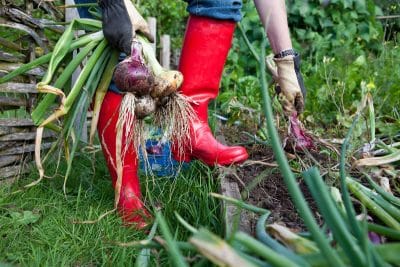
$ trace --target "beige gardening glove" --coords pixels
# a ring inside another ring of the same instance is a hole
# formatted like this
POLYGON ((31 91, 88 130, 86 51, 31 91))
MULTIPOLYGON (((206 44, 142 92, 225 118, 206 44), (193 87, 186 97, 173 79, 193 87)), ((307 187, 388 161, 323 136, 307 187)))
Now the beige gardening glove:
POLYGON ((99 0, 99 5, 102 10, 102 19, 104 36, 110 44, 112 46, 129 55, 130 55, 132 42, 138 31, 148 38, 150 42, 153 42, 154 38, 151 33, 147 23, 134 6, 130 0, 99 0))
POLYGON ((303 80, 300 70, 300 58, 297 53, 294 55, 290 55, 279 58, 275 57, 272 55, 267 57, 266 60, 267 66, 272 74, 274 79, 277 84, 277 90, 279 94, 280 101, 283 107, 285 114, 289 116, 293 114, 293 112, 301 113, 304 109, 304 102, 306 91, 303 80))

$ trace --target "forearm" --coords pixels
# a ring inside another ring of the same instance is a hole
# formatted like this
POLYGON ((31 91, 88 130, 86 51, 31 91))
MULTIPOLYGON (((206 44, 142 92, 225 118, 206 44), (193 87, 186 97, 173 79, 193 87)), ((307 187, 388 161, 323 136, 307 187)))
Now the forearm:
POLYGON ((285 0, 254 0, 261 21, 265 29, 273 51, 275 55, 276 54, 284 50, 291 49, 292 47, 292 43, 290 38, 290 34, 288 26, 287 18, 285 0))

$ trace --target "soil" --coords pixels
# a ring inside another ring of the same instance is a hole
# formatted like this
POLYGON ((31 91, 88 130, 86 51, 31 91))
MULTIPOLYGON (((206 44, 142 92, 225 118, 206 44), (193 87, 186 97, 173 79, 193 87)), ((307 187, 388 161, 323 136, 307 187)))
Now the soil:
MULTIPOLYGON (((261 173, 267 169, 273 169, 272 173, 268 174, 254 189, 249 192, 246 202, 253 205, 267 209, 272 212, 267 223, 278 223, 290 228, 296 232, 301 232, 307 230, 301 218, 298 214, 295 208, 281 174, 276 164, 271 147, 259 144, 251 144, 246 146, 250 159, 243 164, 235 167, 235 173, 227 176, 228 178, 237 183, 242 194, 245 188, 261 173)), ((321 155, 316 151, 310 153, 314 159, 310 161, 310 155, 294 155, 287 153, 288 157, 299 158, 303 166, 312 166, 315 161, 322 165, 329 165, 330 160, 327 156, 321 155)), ((322 220, 319 214, 305 183, 298 172, 295 173, 299 180, 300 187, 314 214, 319 224, 322 224, 322 220)), ((237 136, 238 130, 224 129, 223 132, 228 144, 236 143, 240 143, 237 136), (227 133, 234 133, 237 135, 232 138, 227 133)), ((251 233, 254 234, 258 217, 251 213, 245 213, 249 220, 251 228, 251 233)))
MULTIPOLYGON (((289 193, 275 161, 272 149, 269 145, 262 144, 258 141, 252 139, 249 134, 242 134, 244 131, 251 132, 257 128, 251 127, 219 125, 219 134, 222 134, 227 144, 245 145, 249 154, 249 159, 241 165, 236 165, 231 167, 226 178, 237 183, 243 200, 250 204, 269 210, 271 213, 267 223, 278 223, 287 227, 296 232, 302 232, 307 231, 302 219, 297 212, 292 201, 289 193), (265 176, 249 193, 246 189, 257 177, 258 179, 261 173, 265 176)), ((331 175, 325 175, 332 172, 337 173, 338 169, 340 145, 328 143, 314 136, 315 150, 304 153, 291 154, 286 148, 287 156, 293 171, 298 179, 298 183, 308 204, 312 211, 319 225, 323 224, 322 218, 318 212, 318 209, 306 185, 301 176, 301 172, 313 166, 317 167, 325 179, 325 183, 339 187, 337 183, 331 175)), ((254 213, 245 211, 245 218, 241 220, 247 225, 246 228, 251 234, 255 235, 255 229, 258 218, 254 213)), ((355 168, 347 168, 347 171, 355 178, 360 178, 359 182, 369 187, 368 183, 365 179, 361 179, 360 171, 355 168)), ((396 189, 393 194, 397 196, 398 190, 397 190, 400 179, 396 178, 391 180, 391 187, 396 189)), ((354 199, 353 202, 357 215, 362 212, 359 200, 354 199)), ((376 223, 383 223, 375 216, 370 212, 368 214, 371 220, 376 223)), ((380 172, 385 168, 395 168, 398 172, 398 165, 381 165, 380 172)), ((377 174, 371 172, 371 175, 383 176, 378 170, 377 174)), ((280 131, 281 138, 285 136, 286 132, 280 131)), ((357 155, 353 153, 352 160, 356 159, 357 155)), ((278 129, 285 129, 284 125, 278 129)))
MULTIPOLYGON (((303 221, 298 214, 292 201, 279 169, 276 168, 274 172, 260 182, 254 189, 249 192, 247 202, 254 205, 270 210, 271 214, 268 222, 270 223, 274 222, 282 224, 296 231, 303 231, 305 228, 303 221)), ((255 161, 260 161, 273 163, 274 159, 272 149, 264 146, 256 145, 248 147, 249 155, 249 159, 255 161)), ((256 177, 267 168, 274 168, 261 165, 256 166, 257 162, 253 165, 245 165, 238 168, 238 176, 241 177, 245 185, 247 185, 256 177)), ((305 196, 306 200, 310 202, 312 210, 318 219, 319 217, 315 205, 312 200, 312 198, 303 180, 299 180, 301 190, 305 196)), ((254 230, 257 218, 253 218, 251 222, 252 229, 254 230)), ((243 190, 244 188, 243 184, 239 183, 240 189, 243 190)))

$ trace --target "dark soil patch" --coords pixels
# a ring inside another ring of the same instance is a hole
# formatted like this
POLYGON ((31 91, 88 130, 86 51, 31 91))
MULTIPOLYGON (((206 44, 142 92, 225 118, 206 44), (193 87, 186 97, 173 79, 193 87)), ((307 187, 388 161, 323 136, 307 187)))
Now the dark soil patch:
MULTIPOLYGON (((258 144, 251 145, 245 145, 249 154, 249 160, 241 166, 235 166, 235 175, 229 175, 228 178, 238 183, 240 189, 243 197, 244 190, 254 179, 267 169, 271 170, 261 182, 248 193, 248 198, 244 200, 250 204, 270 210, 271 214, 267 223, 280 223, 296 231, 307 231, 302 219, 297 212, 278 167, 273 165, 276 164, 271 147, 258 144)), ((292 157, 301 160, 303 165, 312 166, 317 163, 323 165, 330 165, 330 158, 317 152, 313 152, 309 155, 292 155, 288 154, 288 157, 292 157)), ((319 224, 322 224, 322 220, 319 214, 315 203, 305 183, 299 173, 295 173, 299 180, 300 187, 306 199, 310 206, 313 213, 319 224)), ((248 213, 250 219, 250 223, 253 234, 255 233, 255 228, 258 218, 252 214, 248 213)), ((225 128, 224 133, 229 141, 233 140, 225 134, 228 132, 234 132, 237 134, 238 131, 226 130, 225 128)), ((234 142, 238 144, 237 135, 234 142)))
MULTIPOLYGON (((248 147, 249 159, 256 162, 245 165, 236 168, 237 175, 244 183, 239 182, 239 187, 242 193, 246 186, 250 184, 253 180, 256 177, 266 169, 273 169, 256 187, 249 192, 246 201, 251 204, 260 207, 270 210, 271 214, 267 223, 272 223, 274 222, 282 224, 296 231, 302 231, 306 230, 305 226, 302 219, 298 214, 278 168, 264 165, 260 162, 273 163, 274 161, 272 149, 267 147, 258 145, 251 146, 253 147, 248 147)), ((321 221, 315 205, 309 192, 303 180, 299 179, 300 186, 306 199, 311 205, 312 210, 320 223, 321 221)), ((254 234, 254 232, 258 217, 255 217, 250 219, 251 227, 254 234)), ((236 181, 239 180, 234 177, 230 178, 236 181)))

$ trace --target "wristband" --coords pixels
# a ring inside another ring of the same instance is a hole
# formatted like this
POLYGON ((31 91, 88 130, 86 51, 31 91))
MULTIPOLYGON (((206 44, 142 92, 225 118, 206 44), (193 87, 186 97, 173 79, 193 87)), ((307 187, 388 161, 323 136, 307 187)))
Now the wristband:
POLYGON ((283 58, 290 55, 295 56, 299 55, 298 54, 294 49, 286 49, 288 50, 284 50, 280 52, 279 53, 274 55, 274 58, 283 58))

